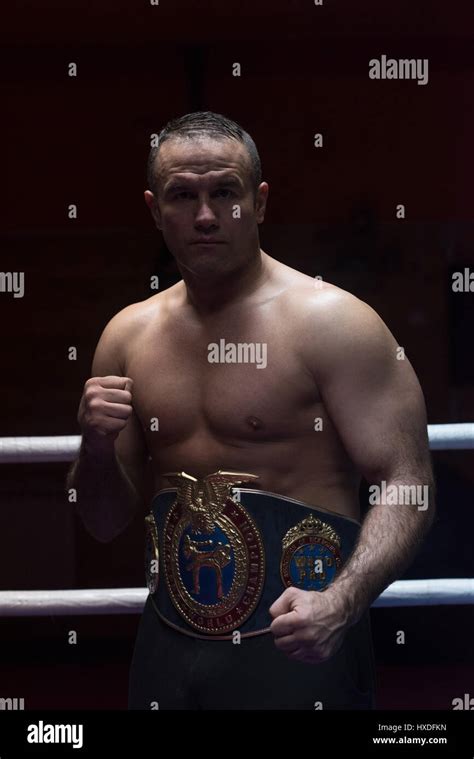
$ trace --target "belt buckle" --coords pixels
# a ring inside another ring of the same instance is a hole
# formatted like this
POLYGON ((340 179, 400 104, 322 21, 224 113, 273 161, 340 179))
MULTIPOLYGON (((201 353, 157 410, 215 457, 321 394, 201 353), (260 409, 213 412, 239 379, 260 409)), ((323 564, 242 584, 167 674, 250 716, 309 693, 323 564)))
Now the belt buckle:
POLYGON ((237 628, 250 616, 257 606, 263 589, 265 574, 265 555, 263 541, 256 523, 241 503, 234 499, 231 493, 231 488, 258 478, 254 474, 219 471, 199 480, 181 471, 164 475, 178 493, 165 519, 162 544, 164 573, 170 597, 179 614, 192 628, 211 635, 228 632, 237 628))

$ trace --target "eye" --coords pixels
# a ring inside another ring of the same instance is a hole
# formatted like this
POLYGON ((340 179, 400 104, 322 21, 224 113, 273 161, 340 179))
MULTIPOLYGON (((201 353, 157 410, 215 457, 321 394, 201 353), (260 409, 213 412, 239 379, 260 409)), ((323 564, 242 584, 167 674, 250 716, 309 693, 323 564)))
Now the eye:
MULTIPOLYGON (((183 198, 187 196, 191 196, 194 194, 190 191, 181 191, 177 193, 175 193, 174 198, 179 199, 183 198)), ((223 197, 229 197, 230 195, 234 195, 234 194, 230 189, 226 188, 218 188, 220 189, 216 190, 214 194, 224 193, 228 193, 223 197)))

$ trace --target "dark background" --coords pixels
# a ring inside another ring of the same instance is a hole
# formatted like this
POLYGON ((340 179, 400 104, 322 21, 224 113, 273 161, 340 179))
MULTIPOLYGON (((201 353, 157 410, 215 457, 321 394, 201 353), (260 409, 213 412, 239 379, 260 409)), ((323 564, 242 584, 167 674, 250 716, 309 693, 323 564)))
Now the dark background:
MULTIPOLYGON (((25 271, 25 297, 21 300, 1 292, 0 436, 79 434, 75 415, 97 341, 107 321, 125 305, 150 297, 149 278, 155 272, 164 286, 175 281, 174 265, 142 199, 150 137, 172 118, 194 110, 214 110, 238 121, 255 139, 270 192, 266 221, 260 228, 262 249, 283 262, 349 290, 377 310, 406 351, 424 389, 430 424, 474 420, 473 294, 451 292, 451 273, 473 265, 472 179, 474 171, 474 11, 468 2, 327 2, 321 9, 308 0, 204 3, 160 0, 160 5, 60 0, 41 4, 18 2, 4 11, 0 30, 3 116, 2 164, 1 271, 25 271), (429 58, 429 83, 368 79, 368 60, 383 55, 396 58, 429 58), (69 203, 78 204, 78 220, 66 218, 69 203), (312 148, 316 131, 324 134, 324 149, 312 148), (395 219, 396 204, 406 204, 406 219, 395 219), (66 76, 70 61, 78 64, 78 78, 66 76), (78 361, 67 360, 70 345, 78 347, 78 361), (231 76, 234 61, 242 65, 241 78, 231 76)), ((143 526, 141 518, 109 545, 98 544, 84 531, 65 495, 66 464, 0 465, 0 589, 143 587, 143 526)), ((0 697, 24 697, 26 708, 126 708, 127 675, 139 616, 1 618, 0 697), (78 646, 67 644, 67 631, 78 631, 78 646)), ((451 708, 452 698, 474 693, 473 606, 378 610, 372 612, 381 708, 451 708), (397 630, 406 630, 406 645, 395 644, 397 630)), ((438 486, 438 515, 432 533, 405 578, 473 577, 473 452, 447 451, 432 454, 438 486)))

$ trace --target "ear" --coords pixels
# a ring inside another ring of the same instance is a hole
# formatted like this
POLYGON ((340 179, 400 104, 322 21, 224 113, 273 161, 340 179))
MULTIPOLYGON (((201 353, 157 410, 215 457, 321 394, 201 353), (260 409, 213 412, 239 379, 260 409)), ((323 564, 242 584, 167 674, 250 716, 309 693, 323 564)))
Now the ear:
POLYGON ((144 193, 145 202, 149 209, 156 224, 157 228, 161 230, 161 215, 157 200, 154 194, 151 191, 147 190, 144 193))
POLYGON ((261 224, 264 220, 265 213, 269 190, 269 186, 267 182, 262 182, 259 186, 257 191, 256 202, 256 213, 257 223, 261 224))

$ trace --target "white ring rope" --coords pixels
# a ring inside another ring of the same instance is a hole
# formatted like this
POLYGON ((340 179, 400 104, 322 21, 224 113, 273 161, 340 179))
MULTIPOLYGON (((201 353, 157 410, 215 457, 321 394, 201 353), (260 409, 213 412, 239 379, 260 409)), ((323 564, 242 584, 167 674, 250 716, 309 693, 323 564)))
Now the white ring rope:
POLYGON ((469 578, 435 579, 401 580, 395 582, 388 586, 372 605, 376 607, 415 606, 452 605, 474 604, 474 578, 469 578))
POLYGON ((26 437, 12 437, 0 438, 0 463, 35 463, 73 461, 77 456, 81 442, 81 435, 73 436, 48 436, 26 437))
MULTIPOLYGON (((72 461, 77 457, 81 441, 81 435, 72 436, 5 437, 0 438, 0 463, 32 463, 72 461)), ((431 450, 468 449, 474 449, 474 423, 427 425, 430 446, 431 450)))
MULTIPOLYGON (((431 450, 468 449, 474 449, 474 423, 460 423, 456 424, 449 424, 427 425, 430 447, 431 450)), ((1 442, 0 444, 0 452, 1 450, 1 442)))
MULTIPOLYGON (((64 615, 117 614, 141 613, 148 594, 147 588, 126 588, 122 589, 35 591, 0 591, 0 616, 36 616, 56 614, 64 615)), ((474 579, 455 579, 404 580, 395 582, 386 589, 374 603, 373 607, 474 604, 474 579)), ((20 463, 72 461, 76 458, 81 442, 81 436, 16 437, 0 438, 0 463, 20 463)), ((474 449, 474 423, 427 425, 431 450, 474 449)))
MULTIPOLYGON (((94 615, 99 614, 130 614, 141 613, 148 595, 148 588, 123 588, 119 589, 59 590, 0 591, 0 616, 94 615)), ((403 580, 392 583, 373 603, 373 607, 393 607, 474 604, 474 579, 445 579, 403 580)))

